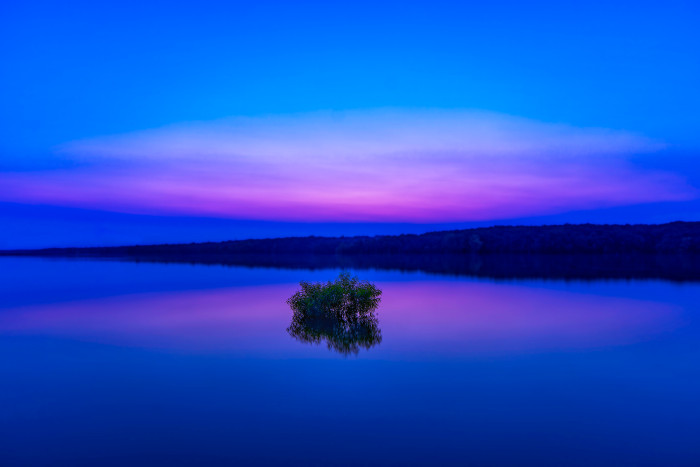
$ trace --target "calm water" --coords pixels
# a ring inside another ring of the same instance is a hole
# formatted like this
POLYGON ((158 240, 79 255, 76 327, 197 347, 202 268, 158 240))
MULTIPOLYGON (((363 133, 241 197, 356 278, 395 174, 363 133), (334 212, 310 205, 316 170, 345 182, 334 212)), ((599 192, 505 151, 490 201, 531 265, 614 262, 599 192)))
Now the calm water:
POLYGON ((347 356, 320 345, 300 343, 286 332, 293 314, 285 302, 303 280, 333 280, 340 270, 295 270, 192 265, 2 258, 0 268, 0 465, 382 465, 700 465, 700 282, 628 281, 495 280, 373 270, 354 271, 361 279, 373 280, 384 293, 378 314, 382 343, 347 356))

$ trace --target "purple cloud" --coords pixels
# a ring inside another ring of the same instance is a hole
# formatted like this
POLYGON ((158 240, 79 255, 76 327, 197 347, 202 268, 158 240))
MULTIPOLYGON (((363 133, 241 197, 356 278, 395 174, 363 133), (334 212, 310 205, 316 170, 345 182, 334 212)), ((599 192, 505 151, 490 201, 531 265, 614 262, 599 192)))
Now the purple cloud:
POLYGON ((641 169, 636 161, 662 149, 664 145, 638 135, 617 131, 550 124, 491 113, 459 111, 422 111, 405 112, 389 111, 322 113, 262 118, 236 118, 210 122, 195 122, 139 132, 72 142, 59 147, 58 155, 83 163, 70 170, 1 174, 2 188, 0 199, 8 201, 76 206, 123 212, 171 215, 195 215, 251 219, 320 221, 388 221, 433 222, 501 219, 660 201, 677 201, 695 198, 696 192, 677 174, 641 169))

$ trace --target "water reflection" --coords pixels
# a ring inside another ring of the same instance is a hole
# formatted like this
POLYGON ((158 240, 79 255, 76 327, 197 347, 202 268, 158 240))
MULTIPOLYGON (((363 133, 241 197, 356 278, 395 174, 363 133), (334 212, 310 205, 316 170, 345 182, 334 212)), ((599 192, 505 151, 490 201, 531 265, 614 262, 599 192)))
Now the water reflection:
POLYGON ((356 316, 348 318, 340 318, 333 316, 311 313, 302 310, 295 311, 290 325, 286 331, 299 342, 319 344, 325 340, 329 349, 345 355, 357 354, 361 348, 368 349, 382 342, 381 330, 378 325, 378 320, 374 312, 361 316, 356 316))
POLYGON ((223 255, 217 254, 208 256, 136 256, 117 260, 165 263, 211 264, 257 268, 272 268, 290 270, 308 270, 337 269, 419 271, 434 274, 469 277, 477 277, 503 279, 556 279, 596 281, 602 279, 661 279, 682 282, 700 282, 700 255, 606 254, 577 255, 573 254, 512 254, 456 255, 418 254, 410 255, 390 254, 355 255, 307 254, 255 254, 223 255))
POLYGON ((569 465, 663 465, 696 465, 700 455, 697 441, 700 382, 697 361, 700 349, 700 285, 655 281, 497 281, 375 271, 365 273, 382 289, 381 332, 376 320, 350 319, 331 323, 302 312, 293 314, 284 301, 298 290, 301 277, 320 281, 334 277, 338 271, 267 270, 105 262, 45 262, 0 260, 0 405, 0 465, 139 465, 148 462, 166 465, 468 465, 569 465), (288 327, 304 339, 335 346, 341 353, 315 345, 302 345, 284 330, 288 327), (375 346, 354 359, 341 354, 375 346))
POLYGON ((345 355, 357 354, 361 348, 368 349, 380 343, 382 339, 376 314, 382 292, 370 283, 351 276, 347 273, 341 273, 336 281, 324 283, 312 283, 304 281, 300 283, 301 289, 288 299, 287 303, 294 312, 291 323, 287 330, 290 335, 301 342, 319 344, 325 340, 329 349, 345 355))
MULTIPOLYGON (((94 262, 88 263, 54 263, 44 266, 56 270, 50 277, 62 279, 61 291, 53 290, 50 281, 35 281, 32 293, 22 293, 24 303, 10 293, 0 294, 0 340, 8 336, 56 337, 68 340, 200 354, 204 353, 253 356, 268 358, 309 358, 332 359, 358 351, 362 358, 404 360, 443 358, 473 358, 483 355, 515 355, 523 353, 597 349, 634 344, 672 333, 695 315, 686 314, 685 308, 695 309, 697 285, 680 286, 665 282, 620 281, 587 283, 501 282, 497 283, 459 279, 406 276, 394 272, 377 281, 382 290, 381 331, 371 316, 327 321, 301 311, 294 316, 284 301, 298 289, 298 277, 290 278, 287 271, 268 270, 252 284, 220 285, 232 281, 232 273, 242 279, 251 277, 251 270, 196 268, 197 274, 213 274, 211 289, 183 290, 183 284, 198 277, 186 266, 94 262), (103 291, 99 287, 81 288, 87 296, 62 294, 116 266, 122 267, 103 291), (169 269, 178 282, 171 281, 172 290, 157 290, 158 284, 135 284, 133 277, 165 277, 169 269), (302 345, 298 342, 326 342, 323 346, 302 345), (155 290, 145 292, 147 285, 155 290), (32 302, 38 296, 43 302, 32 302), (360 351, 372 347, 371 352, 360 351)), ((307 271, 304 276, 319 279, 333 275, 307 271)))

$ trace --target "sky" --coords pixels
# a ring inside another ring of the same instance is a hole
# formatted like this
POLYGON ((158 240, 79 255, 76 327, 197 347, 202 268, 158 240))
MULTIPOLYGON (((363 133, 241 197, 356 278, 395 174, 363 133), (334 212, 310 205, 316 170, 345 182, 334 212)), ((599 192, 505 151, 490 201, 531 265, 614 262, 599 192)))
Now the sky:
POLYGON ((338 235, 408 233, 483 225, 562 223, 649 223, 700 219, 700 136, 697 110, 700 105, 700 5, 692 1, 482 2, 238 2, 232 1, 166 2, 3 2, 0 12, 0 248, 14 248, 198 241, 297 235, 338 235))

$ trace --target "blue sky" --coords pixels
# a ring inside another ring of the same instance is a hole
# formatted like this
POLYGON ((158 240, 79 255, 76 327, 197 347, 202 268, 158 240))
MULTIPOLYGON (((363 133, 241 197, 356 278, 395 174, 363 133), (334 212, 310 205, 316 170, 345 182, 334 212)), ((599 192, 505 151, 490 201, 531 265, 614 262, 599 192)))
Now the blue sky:
MULTIPOLYGON (((693 2, 359 2, 67 2, 7 2, 0 7, 0 175, 31 172, 39 182, 59 171, 96 163, 61 151, 65 144, 154 130, 172 125, 204 125, 224 119, 247 117, 262 120, 321 112, 363 112, 389 108, 394 112, 473 111, 488 112, 545 124, 630 134, 659 143, 660 150, 616 155, 641 171, 671 174, 692 188, 700 187, 698 118, 700 70, 700 6, 693 2)), ((392 219, 367 223, 313 218, 294 224, 272 219, 247 219, 238 214, 212 220, 209 215, 128 211, 39 200, 4 197, 0 184, 0 216, 13 233, 0 234, 0 247, 164 241, 190 235, 193 240, 287 234, 406 231, 440 227, 439 219, 410 226, 392 219), (176 218, 187 218, 188 229, 164 228, 176 218), (85 224, 102 234, 85 235, 85 224), (251 227, 252 221, 266 225, 262 231, 251 227), (50 217, 53 234, 45 233, 50 217), (209 227, 224 222, 227 229, 209 227)), ((611 210, 620 221, 700 220, 691 190, 684 199, 663 199, 582 209, 579 204, 554 212, 518 213, 477 222, 505 223, 527 220, 610 222, 611 210)), ((100 174, 118 162, 101 160, 100 174)), ((465 215, 464 226, 478 221, 465 215)))

